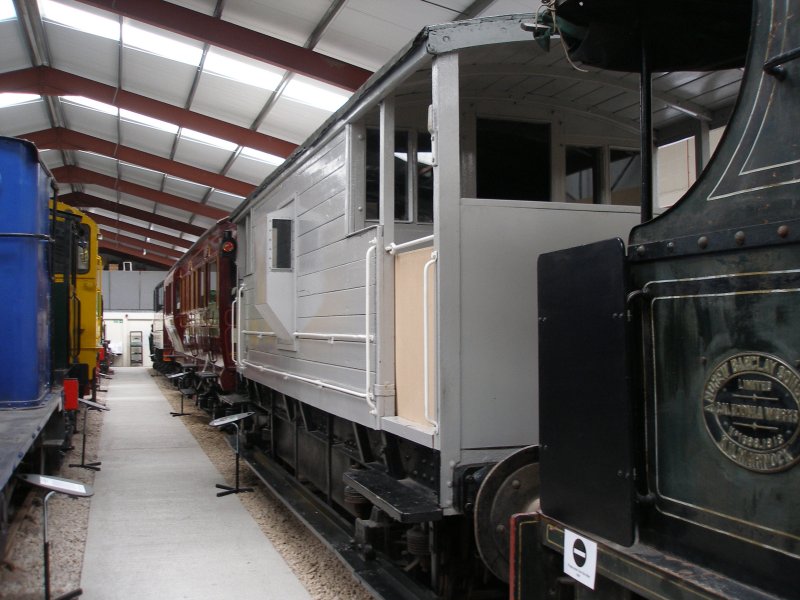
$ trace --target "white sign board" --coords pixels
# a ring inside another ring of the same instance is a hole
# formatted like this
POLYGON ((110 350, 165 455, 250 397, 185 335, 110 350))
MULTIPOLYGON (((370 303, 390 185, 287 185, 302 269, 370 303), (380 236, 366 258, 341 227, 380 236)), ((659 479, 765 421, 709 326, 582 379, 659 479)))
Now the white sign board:
POLYGON ((564 534, 564 553, 563 568, 565 573, 589 588, 594 590, 597 561, 597 546, 596 542, 565 529, 564 534))

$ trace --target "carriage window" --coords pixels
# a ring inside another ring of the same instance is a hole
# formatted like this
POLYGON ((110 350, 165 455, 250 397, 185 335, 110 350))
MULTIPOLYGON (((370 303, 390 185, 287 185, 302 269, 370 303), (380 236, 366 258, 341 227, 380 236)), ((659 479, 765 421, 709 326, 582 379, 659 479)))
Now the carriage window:
POLYGON ((550 125, 543 124, 484 119, 477 119, 477 144, 476 161, 478 198, 545 201, 549 201, 551 185, 550 178, 550 125))
POLYGON ((565 154, 566 166, 566 180, 565 184, 566 198, 568 202, 592 203, 600 201, 600 192, 602 183, 600 177, 602 162, 602 148, 571 146, 567 146, 565 154))
POLYGON ((205 265, 203 265, 198 268, 197 275, 198 293, 197 300, 198 298, 197 305, 199 307, 206 307, 206 298, 205 293, 206 283, 205 279, 206 271, 205 265))
POLYGON ((91 238, 89 226, 85 224, 79 224, 76 239, 77 273, 84 274, 89 272, 91 266, 90 262, 91 238))
POLYGON ((640 178, 641 168, 640 152, 636 150, 610 149, 610 179, 611 203, 618 205, 639 205, 641 193, 641 182, 640 178))
POLYGON ((270 251, 271 257, 270 264, 273 269, 292 269, 292 220, 273 218, 271 221, 271 238, 270 251))
POLYGON ((209 304, 216 303, 217 299, 217 291, 218 287, 217 278, 217 265, 216 261, 213 261, 208 264, 209 288, 209 304))

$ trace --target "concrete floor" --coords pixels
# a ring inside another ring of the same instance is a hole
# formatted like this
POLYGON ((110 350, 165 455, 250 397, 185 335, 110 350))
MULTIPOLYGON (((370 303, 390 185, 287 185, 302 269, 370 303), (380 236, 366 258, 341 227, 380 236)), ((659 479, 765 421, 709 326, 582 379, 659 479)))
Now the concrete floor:
POLYGON ((110 412, 105 414, 99 454, 103 469, 96 475, 81 582, 86 600, 145 599, 238 600, 301 600, 311 598, 235 495, 217 498, 215 484, 225 482, 180 420, 170 416, 170 406, 145 368, 116 368, 106 398, 110 412))

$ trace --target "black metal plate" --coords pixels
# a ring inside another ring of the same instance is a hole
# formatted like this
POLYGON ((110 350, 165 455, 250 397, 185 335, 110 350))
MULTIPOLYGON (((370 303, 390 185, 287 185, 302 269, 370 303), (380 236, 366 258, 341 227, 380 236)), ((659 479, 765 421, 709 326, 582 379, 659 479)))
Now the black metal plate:
POLYGON ((539 311, 541 494, 543 512, 575 528, 629 546, 634 538, 633 423, 629 378, 626 304, 625 249, 621 240, 615 239, 543 255, 539 259, 539 311))

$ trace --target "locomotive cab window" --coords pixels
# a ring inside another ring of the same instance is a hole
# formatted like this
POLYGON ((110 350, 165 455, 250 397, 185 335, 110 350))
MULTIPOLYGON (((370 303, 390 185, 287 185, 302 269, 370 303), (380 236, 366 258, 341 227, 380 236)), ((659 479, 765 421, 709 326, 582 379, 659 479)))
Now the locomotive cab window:
POLYGON ((78 227, 78 232, 76 238, 77 273, 81 274, 89 273, 91 266, 91 237, 88 225, 81 223, 78 227))

